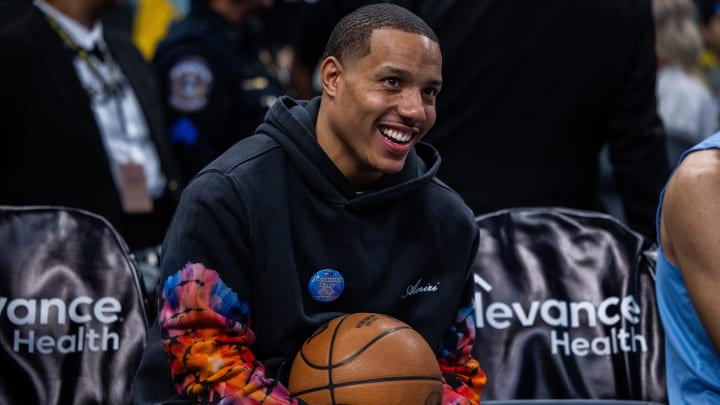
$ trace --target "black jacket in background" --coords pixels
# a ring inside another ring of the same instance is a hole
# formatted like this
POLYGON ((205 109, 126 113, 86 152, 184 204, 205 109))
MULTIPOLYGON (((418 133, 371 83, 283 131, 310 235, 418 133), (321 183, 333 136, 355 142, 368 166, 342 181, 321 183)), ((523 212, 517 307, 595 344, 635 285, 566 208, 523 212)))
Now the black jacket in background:
POLYGON ((464 1, 410 0, 403 2, 427 21, 438 34, 443 55, 443 89, 438 98, 437 121, 425 140, 438 148, 443 159, 439 177, 460 193, 477 215, 514 206, 561 206, 602 211, 598 189, 598 156, 603 144, 608 144, 617 190, 625 206, 625 217, 632 228, 654 238, 654 217, 660 191, 669 174, 664 133, 656 111, 654 29, 650 0, 486 0, 464 1))
POLYGON ((149 66, 126 36, 112 33, 105 27, 104 39, 135 93, 143 111, 169 186, 164 199, 155 202, 155 215, 126 215, 123 211, 104 146, 90 106, 90 100, 80 81, 73 65, 74 53, 68 49, 46 21, 42 12, 33 6, 0 33, 0 48, 3 58, 0 68, 0 205, 62 205, 90 211, 106 218, 120 233, 131 248, 149 247, 161 243, 179 194, 177 171, 164 138, 165 132, 155 79, 149 66))

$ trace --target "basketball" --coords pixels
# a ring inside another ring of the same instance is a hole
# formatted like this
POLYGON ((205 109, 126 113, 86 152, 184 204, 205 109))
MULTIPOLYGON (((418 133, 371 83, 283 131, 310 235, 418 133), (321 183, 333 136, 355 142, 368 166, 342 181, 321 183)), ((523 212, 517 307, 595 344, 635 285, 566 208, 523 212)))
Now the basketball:
POLYGON ((373 313, 355 313, 338 317, 323 325, 307 338, 295 358, 290 371, 289 388, 291 395, 312 405, 339 405, 415 404, 440 405, 442 398, 442 387, 441 374, 435 354, 424 338, 407 324, 386 315, 373 313))

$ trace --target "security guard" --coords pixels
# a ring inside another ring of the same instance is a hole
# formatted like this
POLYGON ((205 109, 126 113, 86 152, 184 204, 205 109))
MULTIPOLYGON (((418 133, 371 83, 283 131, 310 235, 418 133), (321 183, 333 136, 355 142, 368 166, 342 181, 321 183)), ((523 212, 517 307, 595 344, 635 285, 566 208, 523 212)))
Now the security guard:
POLYGON ((257 22, 254 18, 260 10, 272 6, 272 0, 193 0, 188 14, 170 26, 168 33, 158 46, 153 61, 165 99, 170 140, 177 154, 185 180, 189 180, 197 172, 226 149, 240 139, 253 133, 267 110, 282 93, 282 87, 270 72, 270 52, 260 46, 261 41, 257 22))

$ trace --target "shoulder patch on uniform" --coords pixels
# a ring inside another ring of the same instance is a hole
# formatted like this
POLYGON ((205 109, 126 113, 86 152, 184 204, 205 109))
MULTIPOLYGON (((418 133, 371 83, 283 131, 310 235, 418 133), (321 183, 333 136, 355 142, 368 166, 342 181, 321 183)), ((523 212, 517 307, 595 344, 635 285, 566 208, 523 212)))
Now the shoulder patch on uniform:
POLYGON ((197 56, 193 56, 180 59, 174 64, 169 73, 170 90, 169 99, 169 104, 177 110, 184 112, 192 112, 197 111, 203 108, 207 105, 210 91, 214 81, 213 75, 208 63, 204 58, 197 56))

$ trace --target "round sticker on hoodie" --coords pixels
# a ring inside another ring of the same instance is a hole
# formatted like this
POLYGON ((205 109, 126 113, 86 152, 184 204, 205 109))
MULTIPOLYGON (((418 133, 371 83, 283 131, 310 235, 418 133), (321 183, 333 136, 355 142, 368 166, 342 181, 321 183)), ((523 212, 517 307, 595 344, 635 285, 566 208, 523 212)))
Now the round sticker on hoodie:
POLYGON ((203 108, 207 105, 214 80, 212 72, 207 61, 203 58, 199 56, 190 56, 179 59, 171 69, 169 73, 169 83, 170 87, 169 104, 175 109, 182 112, 194 112, 203 108))
POLYGON ((344 279, 340 272, 332 269, 324 269, 315 273, 310 279, 308 286, 309 293, 314 300, 321 302, 331 302, 340 297, 344 289, 344 279))

